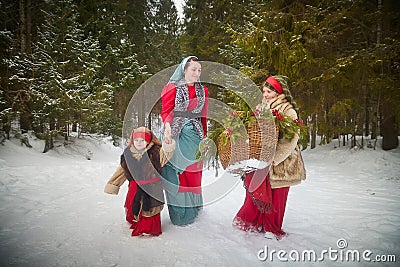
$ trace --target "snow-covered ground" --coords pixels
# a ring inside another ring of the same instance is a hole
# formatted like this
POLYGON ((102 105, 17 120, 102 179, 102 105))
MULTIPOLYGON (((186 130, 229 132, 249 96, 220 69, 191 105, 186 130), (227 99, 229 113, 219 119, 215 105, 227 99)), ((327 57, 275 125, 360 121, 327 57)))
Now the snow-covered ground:
MULTIPOLYGON (((283 229, 290 235, 279 241, 265 239, 262 234, 241 232, 231 226, 232 219, 244 201, 244 190, 240 182, 227 186, 227 194, 218 200, 206 205, 194 224, 183 227, 173 226, 169 220, 167 207, 162 212, 163 235, 156 237, 131 237, 131 232, 125 218, 123 206, 128 184, 122 186, 120 193, 116 196, 103 193, 104 185, 118 165, 121 148, 113 147, 110 141, 85 136, 66 146, 59 146, 43 155, 43 143, 30 138, 33 148, 27 148, 14 139, 0 146, 0 266, 266 266, 272 264, 280 266, 295 261, 298 266, 322 265, 327 266, 399 266, 395 262, 377 263, 375 259, 400 262, 400 217, 399 213, 400 197, 400 149, 389 151, 368 148, 357 150, 342 147, 334 149, 334 143, 303 152, 308 178, 305 182, 290 189, 283 229)), ((222 168, 216 178, 212 170, 204 171, 204 184, 213 184, 224 174, 222 168)), ((223 187, 225 183, 215 183, 219 187, 223 187)))

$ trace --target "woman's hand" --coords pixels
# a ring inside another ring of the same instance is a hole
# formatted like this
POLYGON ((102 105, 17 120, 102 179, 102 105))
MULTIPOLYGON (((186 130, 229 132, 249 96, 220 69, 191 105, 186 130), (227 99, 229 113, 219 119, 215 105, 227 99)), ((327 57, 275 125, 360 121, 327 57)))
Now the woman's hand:
POLYGON ((170 123, 166 122, 168 123, 165 123, 165 128, 163 137, 163 141, 167 144, 171 144, 172 142, 171 135, 171 131, 172 133, 170 123))

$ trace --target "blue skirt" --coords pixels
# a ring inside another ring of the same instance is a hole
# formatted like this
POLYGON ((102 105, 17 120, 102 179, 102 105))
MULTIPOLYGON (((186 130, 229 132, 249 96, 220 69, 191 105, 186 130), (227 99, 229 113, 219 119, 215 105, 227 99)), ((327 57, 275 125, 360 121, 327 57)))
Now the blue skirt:
POLYGON ((186 225, 193 222, 202 208, 203 202, 201 190, 202 163, 195 159, 198 152, 198 146, 201 140, 193 126, 188 120, 183 127, 180 135, 176 142, 176 148, 173 156, 167 164, 162 168, 163 186, 165 190, 169 214, 172 223, 176 225, 186 225))

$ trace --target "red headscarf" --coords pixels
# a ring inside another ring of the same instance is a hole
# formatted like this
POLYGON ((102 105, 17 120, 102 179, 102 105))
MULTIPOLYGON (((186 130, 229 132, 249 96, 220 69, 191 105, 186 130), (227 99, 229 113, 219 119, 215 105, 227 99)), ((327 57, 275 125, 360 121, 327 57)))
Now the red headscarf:
POLYGON ((150 143, 152 139, 152 137, 151 133, 147 132, 145 128, 143 127, 139 127, 133 132, 131 137, 132 141, 135 139, 139 138, 143 138, 147 143, 150 143))
POLYGON ((280 94, 284 93, 283 92, 283 90, 282 86, 277 79, 276 79, 272 76, 269 77, 264 81, 270 84, 275 90, 277 92, 280 94))

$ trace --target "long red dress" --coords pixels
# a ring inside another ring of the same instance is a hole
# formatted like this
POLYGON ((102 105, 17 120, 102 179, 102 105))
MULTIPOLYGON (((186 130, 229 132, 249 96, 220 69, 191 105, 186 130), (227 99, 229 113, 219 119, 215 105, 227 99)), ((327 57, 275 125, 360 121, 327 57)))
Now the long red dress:
POLYGON ((246 189, 246 195, 244 203, 233 220, 233 225, 238 228, 245 231, 266 232, 271 232, 279 239, 280 239, 287 234, 282 229, 282 225, 284 217, 288 193, 290 187, 271 189, 268 174, 267 175, 262 183, 257 189, 256 191, 250 192, 249 188, 254 172, 250 173, 247 173, 244 178, 244 185, 246 189), (273 205, 267 208, 268 203, 273 205))
POLYGON ((161 234, 162 232, 161 224, 160 213, 149 217, 142 216, 142 212, 138 215, 140 216, 138 221, 135 221, 132 211, 132 208, 138 185, 134 180, 129 182, 129 187, 124 206, 125 207, 126 219, 131 225, 130 229, 132 229, 132 236, 139 236, 143 234, 148 234, 157 236, 161 234))

